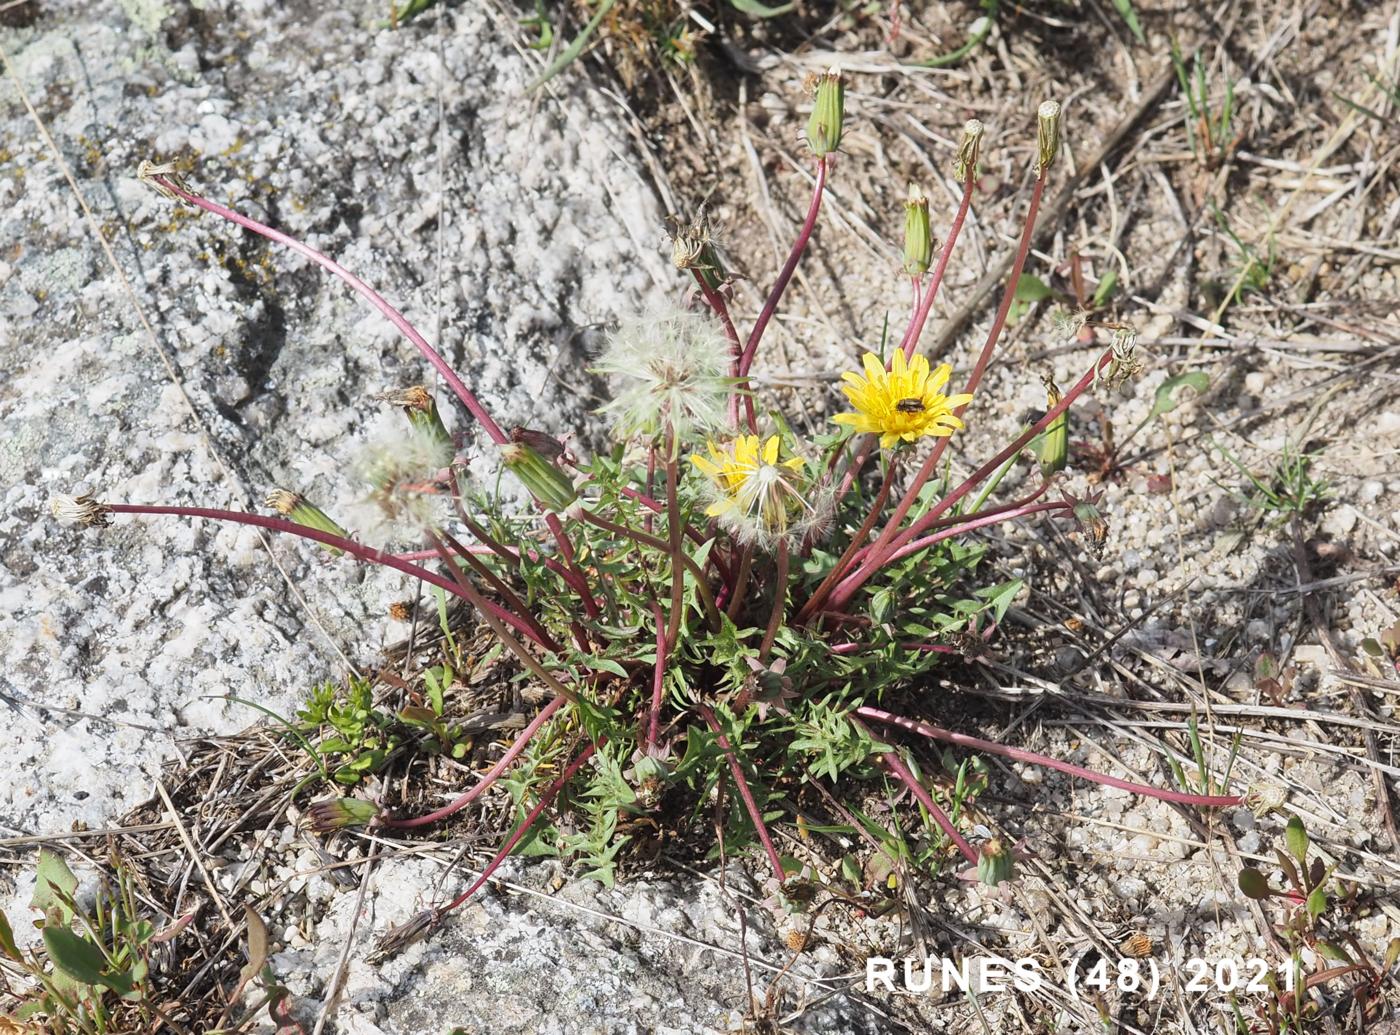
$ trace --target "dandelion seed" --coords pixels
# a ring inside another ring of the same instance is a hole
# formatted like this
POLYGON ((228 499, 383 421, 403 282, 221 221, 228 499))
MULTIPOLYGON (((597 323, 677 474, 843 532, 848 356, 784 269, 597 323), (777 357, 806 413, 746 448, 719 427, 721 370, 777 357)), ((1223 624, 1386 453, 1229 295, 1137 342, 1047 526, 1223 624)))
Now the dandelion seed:
POLYGON ((932 372, 926 358, 918 354, 906 364, 903 352, 896 349, 891 370, 887 371, 877 356, 869 352, 863 357, 864 377, 851 372, 842 374, 846 383, 842 389, 855 409, 832 417, 836 423, 852 426, 856 432, 879 434, 881 448, 888 448, 901 441, 912 442, 924 436, 946 437, 965 425, 952 411, 972 401, 971 394, 944 395, 943 390, 951 374, 951 366, 945 363, 932 372))
POLYGON ((730 344, 715 321, 705 314, 672 308, 621 323, 594 371, 616 377, 620 386, 612 401, 603 407, 623 436, 657 436, 669 425, 679 440, 690 440, 724 423, 728 395, 732 386, 730 344))
POLYGON ((815 533, 826 521, 832 508, 828 492, 815 492, 808 476, 807 460, 795 454, 783 460, 781 436, 773 435, 764 440, 757 435, 745 435, 723 444, 707 443, 708 456, 694 453, 690 460, 709 480, 708 487, 712 500, 705 513, 716 518, 742 543, 771 547, 784 538, 792 545, 815 533))
MULTIPOLYGON (((395 430, 367 446, 356 460, 356 472, 371 487, 370 495, 357 510, 372 525, 406 523, 416 531, 424 527, 436 527, 441 524, 440 503, 443 498, 444 480, 450 481, 449 465, 454 457, 452 447, 429 429, 413 426, 404 427, 396 424, 395 430)), ((366 532, 371 538, 387 537, 394 530, 390 527, 366 532)))

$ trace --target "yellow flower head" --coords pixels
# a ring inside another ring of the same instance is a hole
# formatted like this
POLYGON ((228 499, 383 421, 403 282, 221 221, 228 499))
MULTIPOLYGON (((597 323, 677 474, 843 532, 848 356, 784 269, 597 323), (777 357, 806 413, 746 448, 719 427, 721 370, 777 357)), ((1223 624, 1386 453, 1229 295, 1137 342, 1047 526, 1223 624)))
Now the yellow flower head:
POLYGON ((896 350, 889 372, 873 352, 863 356, 864 377, 848 371, 842 375, 846 383, 842 389, 855 409, 832 417, 835 422, 850 426, 858 432, 879 434, 881 448, 888 448, 900 441, 913 442, 924 436, 946 437, 965 425, 952 411, 971 401, 971 394, 958 394, 950 397, 942 394, 951 373, 951 366, 945 363, 932 372, 925 356, 917 355, 907 365, 902 350, 896 350))
POLYGON ((710 481, 709 489, 713 500, 705 513, 716 518, 742 542, 768 546, 785 537, 795 542, 815 527, 828 509, 823 502, 829 494, 814 493, 807 477, 807 461, 799 455, 780 460, 781 438, 777 434, 762 440, 759 435, 744 435, 722 444, 707 442, 708 455, 692 454, 691 461, 710 481))

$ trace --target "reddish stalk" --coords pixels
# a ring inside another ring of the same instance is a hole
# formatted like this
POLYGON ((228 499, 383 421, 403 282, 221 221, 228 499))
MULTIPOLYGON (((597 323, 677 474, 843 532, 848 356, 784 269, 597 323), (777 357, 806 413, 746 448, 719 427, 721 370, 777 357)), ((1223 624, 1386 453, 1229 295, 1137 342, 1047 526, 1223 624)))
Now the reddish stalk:
MULTIPOLYGON (((546 510, 545 515, 546 524, 554 538, 566 567, 573 575, 571 583, 579 594, 587 616, 592 619, 600 617, 601 611, 588 585, 587 577, 577 564, 573 545, 557 514, 546 510)), ((586 637, 578 630, 575 635, 583 640, 580 649, 588 650, 586 637)))
POLYGON ((937 262, 930 276, 919 304, 901 342, 906 360, 912 358, 951 256, 955 244, 970 208, 976 171, 969 166, 960 204, 943 245, 937 262))
POLYGON ((292 249, 342 280, 385 316, 420 352, 441 376, 461 402, 497 445, 507 444, 509 439, 471 391, 465 385, 451 367, 404 316, 368 284, 334 260, 291 236, 186 190, 177 181, 161 176, 152 176, 150 180, 175 196, 208 212, 292 249))
POLYGON ((889 498, 897 465, 893 455, 880 486, 864 521, 839 559, 799 612, 796 619, 799 624, 816 611, 839 580, 841 573, 860 549, 877 521, 889 498))
MULTIPOLYGON (((452 579, 440 575, 388 553, 364 546, 356 541, 285 520, 256 514, 213 508, 102 503, 104 510, 111 513, 196 517, 254 526, 311 540, 335 547, 362 562, 376 564, 403 572, 461 598, 467 598, 462 586, 452 579)), ((534 639, 534 633, 526 620, 484 599, 482 604, 492 612, 492 619, 510 624, 523 634, 534 639)))
POLYGON ((592 756, 603 742, 601 738, 597 744, 589 744, 549 786, 536 804, 517 827, 478 878, 469 888, 448 904, 435 911, 435 918, 440 918, 464 903, 484 885, 509 855, 511 851, 530 829, 544 810, 551 804, 565 785, 592 756))
POLYGON ((566 699, 562 696, 557 696, 550 701, 521 733, 504 754, 481 778, 475 786, 451 802, 432 812, 420 816, 404 819, 380 819, 379 826, 397 829, 414 828, 431 824, 454 814, 464 808, 494 784, 506 771, 548 719, 564 704, 566 699))
POLYGON ((771 866, 779 883, 784 881, 785 875, 780 858, 774 846, 761 813, 746 781, 738 759, 709 705, 700 704, 698 711, 715 734, 717 742, 727 758, 735 784, 760 840, 768 855, 771 866))
POLYGON ((731 347, 731 375, 736 381, 728 401, 729 424, 737 430, 739 426, 739 401, 742 394, 745 404, 747 421, 751 433, 758 433, 752 394, 739 392, 740 367, 742 350, 737 331, 728 310, 726 302, 720 293, 709 286, 702 271, 695 268, 692 272, 702 296, 713 312, 720 318, 731 347))
POLYGON ((673 647, 678 643, 683 618, 684 596, 685 555, 682 544, 682 532, 680 516, 678 450, 678 443, 673 429, 669 435, 668 454, 666 461, 668 531, 668 550, 671 560, 671 583, 670 612, 666 633, 667 645, 673 647))
POLYGON ((979 515, 964 522, 952 524, 938 532, 897 547, 887 560, 891 562, 918 552, 946 539, 994 524, 1029 516, 1033 514, 1055 510, 1071 510, 1073 505, 1063 501, 1053 501, 979 515))
POLYGON ((789 575, 789 545, 785 538, 779 540, 776 553, 776 568, 774 584, 774 596, 769 621, 760 647, 759 660, 766 663, 786 610, 786 605, 789 575))
MULTIPOLYGON (((580 518, 617 535, 657 551, 670 555, 670 546, 666 541, 602 517, 592 511, 583 511, 580 518)), ((693 559, 681 550, 680 559, 695 580, 696 588, 711 624, 717 629, 719 625, 719 615, 711 588, 693 559)))
POLYGON ((1222 807, 1242 804, 1244 798, 1234 795, 1200 795, 1164 790, 1106 775, 1047 756, 957 733, 919 721, 897 716, 879 709, 865 706, 855 709, 858 715, 914 732, 931 739, 993 754, 1019 761, 1061 771, 1073 776, 1162 801, 1205 807, 1222 807))
POLYGON ((812 235, 821 206, 827 174, 827 158, 823 156, 819 159, 813 194, 802 228, 753 328, 741 356, 738 373, 742 377, 747 375, 752 365, 761 339, 812 235))
MULTIPOLYGON (((968 861, 975 865, 978 861, 977 853, 960 833, 947 815, 894 751, 881 754, 881 761, 910 791, 929 812, 939 826, 968 861)), ((869 734, 870 730, 857 720, 858 724, 869 734)))
MULTIPOLYGON (((852 595, 884 564, 888 562, 892 553, 932 527, 943 514, 1026 445, 1070 406, 1094 381, 1098 373, 1114 360, 1113 348, 1108 348, 1083 376, 1041 420, 1035 423, 989 461, 981 466, 956 489, 937 504, 911 526, 893 537, 885 546, 883 555, 876 554, 879 543, 872 547, 865 560, 832 594, 832 602, 839 607, 849 602, 852 595)), ((948 440, 940 440, 940 447, 948 440)))
POLYGON ((663 701, 664 687, 664 676, 667 659, 668 647, 664 626, 664 618, 659 604, 652 602, 652 612, 656 627, 656 660, 654 665, 652 695, 643 748, 643 754, 658 741, 660 726, 660 715, 663 701))
MULTIPOLYGON (((441 539, 482 579, 505 601, 506 609, 514 612, 528 625, 532 639, 551 650, 559 650, 560 646, 531 613, 529 608, 504 581, 454 537, 445 531, 440 531, 441 539)), ((459 582, 463 578, 450 558, 445 558, 447 566, 459 582)))
MULTIPOLYGON (((964 389, 965 393, 974 394, 986 370, 1015 298, 1015 292, 1029 252, 1046 178, 1046 167, 1037 175, 1018 247, 1002 298, 982 350, 964 389)), ((885 562, 890 542, 918 498, 920 491, 937 469, 951 436, 940 438, 909 486, 883 529, 872 550, 878 560, 877 565, 885 562)), ((971 402, 952 411, 960 417, 971 402)))

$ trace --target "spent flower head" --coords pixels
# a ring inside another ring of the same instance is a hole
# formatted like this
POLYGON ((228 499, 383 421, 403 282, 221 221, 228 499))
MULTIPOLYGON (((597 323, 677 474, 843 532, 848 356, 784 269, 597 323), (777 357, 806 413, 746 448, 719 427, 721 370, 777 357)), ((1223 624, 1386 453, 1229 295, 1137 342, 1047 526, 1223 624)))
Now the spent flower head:
POLYGON ((721 425, 725 419, 727 402, 732 383, 729 375, 731 360, 730 345, 716 321, 708 315, 678 308, 668 308, 621 322, 594 371, 615 377, 618 387, 613 399, 603 407, 623 436, 657 436, 670 426, 678 439, 690 439, 721 425))
POLYGON ((391 431, 375 439, 362 450, 354 466, 360 478, 371 488, 367 503, 374 524, 406 522, 415 528, 435 527, 441 524, 439 511, 445 482, 450 483, 449 467, 454 457, 453 448, 430 429, 419 425, 401 425, 396 422, 391 431))
POLYGON ((802 456, 784 454, 781 436, 776 434, 763 438, 758 435, 742 435, 724 443, 707 442, 707 454, 692 454, 691 461, 708 479, 706 487, 711 501, 705 513, 716 518, 740 542, 769 548, 784 540, 793 545, 817 532, 831 514, 831 493, 817 490, 811 480, 807 461, 802 456))
POLYGON ((943 391, 951 374, 951 366, 945 363, 932 372, 926 356, 916 355, 907 364, 902 350, 895 350, 890 371, 873 352, 863 356, 864 377, 852 372, 844 372, 842 389, 855 409, 832 417, 836 423, 850 426, 857 432, 879 434, 881 448, 888 448, 901 441, 912 442, 924 436, 947 437, 964 425, 953 411, 971 401, 971 394, 944 395, 943 391))
POLYGON ((85 494, 76 496, 60 495, 53 497, 50 502, 50 509, 55 518, 65 525, 77 525, 83 527, 107 527, 110 523, 110 512, 105 505, 90 495, 85 494))

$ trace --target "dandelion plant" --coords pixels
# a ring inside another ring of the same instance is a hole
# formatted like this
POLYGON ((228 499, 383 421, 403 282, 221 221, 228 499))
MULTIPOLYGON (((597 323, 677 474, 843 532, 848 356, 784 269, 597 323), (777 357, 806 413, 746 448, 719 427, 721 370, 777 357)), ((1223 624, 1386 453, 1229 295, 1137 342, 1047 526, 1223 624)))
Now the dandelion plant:
POLYGON ((976 838, 967 802, 942 804, 917 762, 922 739, 1006 757, 1191 807, 1218 808, 1240 803, 1240 796, 1165 791, 940 727, 930 713, 901 717, 885 705, 955 655, 977 656, 996 635, 1020 584, 985 582, 978 529, 1016 521, 1067 519, 1097 548, 1107 527, 1095 503, 1058 489, 1065 413, 1086 390, 1123 381, 1136 370, 1131 333, 1122 330, 1066 392, 1049 385, 1047 411, 962 480, 951 478, 943 458, 949 442, 978 416, 979 390, 1008 315, 1060 138, 1060 106, 1041 105, 1030 199, 1015 261, 988 335, 975 355, 927 356, 920 338, 974 197, 983 126, 968 122, 953 172, 963 192, 935 261, 927 195, 915 185, 908 194, 902 271, 913 285, 908 322, 887 356, 866 352, 841 385, 846 404, 824 436, 799 436, 750 378, 763 337, 811 240, 844 131, 844 86, 835 70, 818 78, 807 136, 816 173, 806 219, 747 333, 732 312, 737 290, 704 216, 675 224, 672 255, 683 281, 671 306, 621 321, 592 367, 612 393, 600 410, 612 434, 612 448, 579 458, 543 430, 500 425, 425 338, 382 296, 327 255, 198 194, 169 166, 144 165, 141 176, 163 194, 296 250, 341 280, 391 321, 445 380, 461 409, 453 414, 421 386, 395 386, 379 398, 404 410, 408 442, 361 464, 367 506, 411 527, 414 541, 375 547, 345 529, 339 505, 309 503, 296 487, 269 487, 272 515, 76 498, 55 501, 58 517, 97 529, 118 515, 164 515, 250 524, 329 547, 331 563, 377 564, 428 584, 472 610, 548 702, 455 800, 422 815, 402 814, 388 802, 329 797, 310 806, 308 820, 322 829, 361 825, 404 830, 440 823, 488 792, 511 791, 518 821, 493 861, 462 894, 388 937, 389 949, 424 933, 480 887, 515 846, 574 854, 607 877, 629 841, 622 818, 652 815, 674 822, 718 820, 725 849, 760 845, 779 888, 804 865, 771 830, 811 784, 828 803, 859 793, 907 792, 923 807, 935 864, 970 864, 988 881, 1007 877, 1013 853, 976 838), (1035 450, 1041 482, 1017 498, 1004 498, 1001 481, 1018 457, 1035 450), (522 513, 495 492, 499 471, 516 478, 531 501, 522 513), (577 812, 571 835, 541 822, 556 802, 577 812), (953 367, 967 363, 967 380, 955 386, 953 367))

